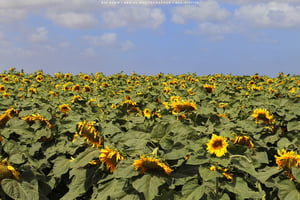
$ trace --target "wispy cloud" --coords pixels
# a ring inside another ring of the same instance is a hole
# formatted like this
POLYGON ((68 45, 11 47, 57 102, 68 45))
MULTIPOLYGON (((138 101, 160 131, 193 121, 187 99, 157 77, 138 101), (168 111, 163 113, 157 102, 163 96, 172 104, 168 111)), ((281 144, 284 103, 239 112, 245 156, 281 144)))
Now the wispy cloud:
POLYGON ((200 1, 198 5, 196 6, 179 6, 175 7, 172 11, 172 22, 179 24, 184 24, 188 22, 189 21, 195 21, 199 23, 201 22, 210 21, 208 22, 215 21, 223 21, 228 18, 231 14, 229 11, 224 8, 221 8, 217 1, 200 1))
POLYGON ((269 2, 271 3, 263 3, 251 5, 242 6, 236 10, 234 14, 237 19, 239 19, 256 28, 291 28, 300 27, 300 6, 291 5, 286 3, 269 2))
POLYGON ((106 11, 101 15, 102 17, 103 22, 107 27, 114 28, 127 28, 131 30, 134 30, 142 28, 148 28, 155 29, 159 27, 166 19, 165 15, 160 8, 150 8, 144 7, 131 6, 127 7, 120 7, 106 11))

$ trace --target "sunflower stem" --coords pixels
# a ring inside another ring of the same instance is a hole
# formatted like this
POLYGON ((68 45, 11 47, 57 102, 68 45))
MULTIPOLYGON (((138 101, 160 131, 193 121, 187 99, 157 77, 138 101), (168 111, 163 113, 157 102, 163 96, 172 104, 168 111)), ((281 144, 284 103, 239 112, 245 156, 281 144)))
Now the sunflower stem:
POLYGON ((230 159, 230 162, 232 158, 236 158, 240 157, 245 159, 246 160, 250 163, 251 163, 253 162, 246 157, 247 156, 239 155, 232 155, 228 158, 230 159))

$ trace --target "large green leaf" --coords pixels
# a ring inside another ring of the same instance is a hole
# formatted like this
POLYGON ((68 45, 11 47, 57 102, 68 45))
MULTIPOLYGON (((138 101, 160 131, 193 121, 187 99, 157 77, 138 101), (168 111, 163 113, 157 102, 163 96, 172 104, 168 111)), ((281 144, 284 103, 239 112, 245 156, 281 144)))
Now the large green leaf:
POLYGON ((115 199, 119 199, 123 198, 127 196, 127 194, 123 189, 126 183, 127 182, 123 179, 114 179, 111 181, 107 182, 104 184, 99 184, 97 189, 93 194, 92 198, 90 199, 99 200, 104 200, 115 199))
POLYGON ((117 178, 130 178, 134 176, 136 176, 140 173, 139 172, 135 170, 134 166, 132 164, 132 160, 123 160, 119 162, 115 171, 114 172, 114 177, 117 178))
POLYGON ((254 198, 258 199, 258 198, 260 199, 266 194, 262 191, 258 192, 254 191, 248 187, 247 183, 241 178, 240 177, 236 177, 234 182, 226 184, 225 187, 226 188, 231 192, 232 192, 236 195, 237 199, 254 198))
POLYGON ((5 179, 1 180, 1 186, 3 190, 7 195, 13 199, 18 200, 28 200, 32 199, 29 195, 28 193, 22 186, 19 182, 13 179, 5 179))
POLYGON ((207 167, 200 166, 199 171, 200 175, 205 182, 209 180, 214 180, 218 177, 222 177, 222 175, 216 171, 212 171, 207 167))
POLYGON ((54 162, 53 171, 53 176, 57 178, 61 177, 64 174, 69 170, 71 163, 72 160, 68 159, 67 159, 64 157, 60 157, 56 158, 53 162, 54 162))
POLYGON ((140 178, 136 180, 132 183, 133 187, 138 191, 144 194, 144 196, 145 200, 150 200, 154 199, 155 196, 158 195, 159 190, 159 186, 160 186, 165 183, 165 179, 163 177, 159 177, 149 174, 145 174, 140 178))
POLYGON ((287 125, 287 130, 290 131, 296 131, 300 130, 300 124, 298 120, 296 121, 289 121, 287 125))
POLYGON ((185 183, 182 189, 182 194, 184 198, 184 199, 189 200, 196 200, 201 199, 201 198, 204 194, 206 189, 205 188, 203 185, 199 185, 198 182, 198 180, 194 178, 190 180, 185 183))
POLYGON ((285 180, 278 182, 277 186, 278 188, 278 197, 282 200, 299 200, 300 198, 300 191, 297 190, 295 183, 289 180, 285 180))
POLYGON ((75 160, 71 162, 70 167, 73 168, 78 168, 86 166, 90 161, 98 157, 99 157, 100 153, 101 152, 97 149, 88 148, 83 152, 78 155, 75 159, 75 160))

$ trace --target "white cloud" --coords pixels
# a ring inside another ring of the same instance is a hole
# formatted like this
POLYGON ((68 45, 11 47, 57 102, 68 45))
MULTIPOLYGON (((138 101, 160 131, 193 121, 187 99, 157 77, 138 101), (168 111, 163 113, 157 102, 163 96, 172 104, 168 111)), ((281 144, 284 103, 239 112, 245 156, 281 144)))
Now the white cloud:
POLYGON ((30 41, 34 42, 35 43, 39 43, 48 41, 48 35, 47 37, 48 31, 45 27, 39 27, 35 29, 37 30, 36 31, 37 33, 32 34, 30 37, 30 41))
POLYGON ((50 11, 47 13, 47 17, 52 20, 53 20, 53 22, 63 27, 71 28, 75 28, 82 29, 90 28, 94 27, 97 23, 98 22, 96 18, 95 18, 90 14, 85 13, 67 12, 60 12, 50 11))
POLYGON ((205 22, 203 23, 198 24, 197 28, 193 29, 186 30, 185 33, 188 34, 199 35, 203 35, 214 41, 223 40, 226 34, 230 34, 237 30, 238 29, 231 24, 218 24, 205 22))
POLYGON ((215 1, 200 1, 198 6, 179 6, 175 7, 172 11, 172 20, 173 22, 178 24, 182 24, 186 23, 187 20, 195 20, 196 22, 213 21, 223 21, 228 18, 231 14, 228 10, 225 9, 220 7, 218 3, 215 1))
POLYGON ((24 19, 27 15, 27 10, 23 9, 9 9, 1 8, 0 6, 0 22, 3 22, 8 23, 24 19))
POLYGON ((113 28, 128 27, 129 29, 146 28, 150 28, 155 29, 159 27, 166 19, 164 14, 161 9, 157 8, 135 7, 129 6, 131 7, 121 7, 114 9, 112 9, 103 13, 102 16, 104 24, 111 28, 113 28))
POLYGON ((271 2, 264 4, 246 5, 241 7, 235 11, 235 17, 244 21, 248 24, 254 27, 259 28, 287 28, 300 27, 300 6, 291 5, 287 3, 281 3, 271 2))
MULTIPOLYGON (((246 4, 253 3, 251 4, 260 3, 264 3, 271 2, 270 0, 221 0, 219 1, 228 3, 237 4, 246 4)), ((288 3, 300 3, 299 0, 272 0, 272 2, 277 2, 288 3)))
POLYGON ((133 48, 134 48, 134 44, 129 40, 124 41, 126 42, 122 42, 117 39, 117 37, 116 33, 104 33, 103 35, 99 36, 92 36, 88 35, 83 37, 84 40, 87 41, 89 45, 96 46, 100 46, 106 48, 124 51, 127 51, 133 48))
POLYGON ((0 7, 4 9, 9 9, 22 8, 26 7, 29 8, 40 7, 44 7, 57 4, 63 1, 59 0, 50 0, 52 1, 46 0, 1 0, 0 3, 0 7))

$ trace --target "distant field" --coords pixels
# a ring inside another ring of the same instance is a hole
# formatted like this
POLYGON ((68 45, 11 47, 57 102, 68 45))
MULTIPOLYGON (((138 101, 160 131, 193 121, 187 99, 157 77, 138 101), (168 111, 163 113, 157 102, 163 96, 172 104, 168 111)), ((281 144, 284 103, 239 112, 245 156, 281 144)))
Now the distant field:
POLYGON ((12 69, 0 74, 0 178, 1 182, 0 195, 1 200, 14 199, 27 200, 36 199, 98 199, 145 200, 188 199, 281 199, 292 200, 300 198, 300 76, 279 74, 276 78, 258 75, 240 76, 217 74, 202 76, 191 74, 174 75, 170 74, 160 74, 148 76, 135 74, 128 75, 120 73, 108 76, 101 73, 91 74, 68 74, 56 73, 53 77, 40 71, 29 74, 12 69))

